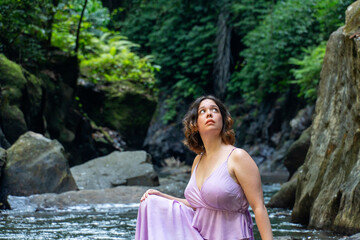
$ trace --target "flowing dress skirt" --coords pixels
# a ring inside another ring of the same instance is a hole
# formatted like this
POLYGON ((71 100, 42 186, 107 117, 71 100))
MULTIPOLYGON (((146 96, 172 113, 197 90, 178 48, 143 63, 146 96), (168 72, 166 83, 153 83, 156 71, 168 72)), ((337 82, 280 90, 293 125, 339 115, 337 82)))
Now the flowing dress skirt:
POLYGON ((149 195, 140 205, 137 220, 135 240, 184 240, 188 239, 195 240, 203 240, 199 232, 192 226, 192 222, 194 215, 194 210, 191 208, 175 200, 171 200, 155 195, 149 195))

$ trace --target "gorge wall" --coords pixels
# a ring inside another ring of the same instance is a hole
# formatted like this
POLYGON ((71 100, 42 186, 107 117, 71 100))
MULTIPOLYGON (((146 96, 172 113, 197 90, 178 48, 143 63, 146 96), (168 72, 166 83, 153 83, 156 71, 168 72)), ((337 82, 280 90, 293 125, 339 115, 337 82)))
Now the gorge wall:
POLYGON ((293 221, 307 224, 311 227, 329 229, 344 233, 354 233, 360 231, 360 31, 360 1, 356 1, 346 10, 346 25, 340 28, 330 36, 328 43, 319 85, 314 119, 312 124, 311 141, 304 165, 299 172, 295 203, 292 214, 293 221))

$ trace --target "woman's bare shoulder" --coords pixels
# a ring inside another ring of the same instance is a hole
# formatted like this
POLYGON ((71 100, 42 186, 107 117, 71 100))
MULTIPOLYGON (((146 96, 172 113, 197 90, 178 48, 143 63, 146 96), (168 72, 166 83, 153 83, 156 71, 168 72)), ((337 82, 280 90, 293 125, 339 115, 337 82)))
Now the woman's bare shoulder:
POLYGON ((258 177, 259 173, 258 168, 255 162, 249 154, 245 150, 241 149, 235 149, 232 155, 233 155, 229 160, 229 170, 233 173, 239 183, 248 181, 245 179, 250 179, 255 176, 258 177))
POLYGON ((246 167, 246 166, 255 164, 256 165, 254 161, 248 153, 248 152, 243 149, 239 148, 236 148, 231 155, 230 159, 230 164, 234 167, 246 167))

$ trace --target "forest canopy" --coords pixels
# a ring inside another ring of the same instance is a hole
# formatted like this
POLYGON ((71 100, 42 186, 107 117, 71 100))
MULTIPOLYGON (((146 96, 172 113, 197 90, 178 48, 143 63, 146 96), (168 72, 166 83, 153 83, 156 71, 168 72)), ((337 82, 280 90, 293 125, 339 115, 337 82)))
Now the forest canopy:
POLYGON ((290 90, 305 102, 313 103, 316 99, 316 90, 327 40, 330 34, 343 24, 346 7, 353 2, 349 0, 280 0, 276 1, 232 0, 210 1, 196 0, 128 0, 124 1, 98 0, 32 0, 3 0, 0 4, 0 51, 13 60, 28 68, 37 69, 45 61, 48 49, 55 47, 70 54, 78 54, 83 76, 91 82, 98 84, 110 81, 136 82, 142 84, 156 95, 158 88, 169 109, 164 117, 165 122, 171 121, 176 115, 176 104, 183 99, 191 99, 205 93, 217 93, 219 87, 224 86, 222 98, 229 99, 241 97, 246 104, 258 104, 274 96, 278 96, 290 90), (75 53, 76 33, 83 8, 84 12, 79 37, 79 52, 75 53))

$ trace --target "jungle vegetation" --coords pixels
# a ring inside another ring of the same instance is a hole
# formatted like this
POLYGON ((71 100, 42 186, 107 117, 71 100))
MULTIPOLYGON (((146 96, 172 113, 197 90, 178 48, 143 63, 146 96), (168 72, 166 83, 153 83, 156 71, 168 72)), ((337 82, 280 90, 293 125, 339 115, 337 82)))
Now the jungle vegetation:
POLYGON ((312 104, 316 99, 316 91, 327 41, 331 33, 344 24, 345 10, 353 1, 347 0, 212 0, 128 0, 122 1, 98 0, 2 0, 0 4, 0 51, 12 60, 33 71, 39 70, 47 58, 47 51, 51 48, 58 48, 70 54, 77 55, 80 62, 82 77, 95 84, 103 84, 107 82, 117 82, 121 84, 140 83, 153 94, 161 94, 169 109, 164 117, 165 122, 171 121, 176 114, 175 104, 184 99, 192 99, 202 94, 214 93, 224 99, 241 98, 246 104, 255 105, 286 92, 290 89, 302 100, 312 104))

